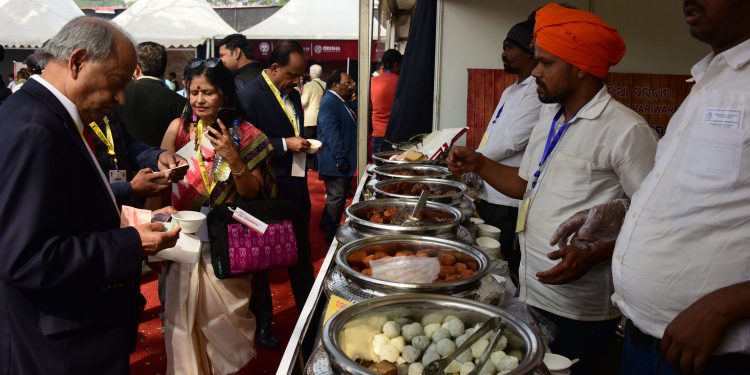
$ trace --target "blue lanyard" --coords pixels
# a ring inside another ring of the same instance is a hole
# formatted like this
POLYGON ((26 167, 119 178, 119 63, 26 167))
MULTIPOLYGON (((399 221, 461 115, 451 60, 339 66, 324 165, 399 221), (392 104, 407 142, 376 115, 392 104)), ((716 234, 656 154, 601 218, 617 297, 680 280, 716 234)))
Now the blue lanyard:
POLYGON ((534 189, 540 176, 542 168, 548 158, 556 146, 566 130, 569 122, 575 117, 575 114, 565 121, 559 129, 555 133, 555 126, 558 121, 564 112, 564 108, 561 108, 554 117, 552 121, 543 153, 537 169, 533 176, 534 176, 531 187, 534 189))
POLYGON ((505 103, 503 103, 503 104, 498 111, 492 122, 494 124, 499 117, 503 110, 505 103))

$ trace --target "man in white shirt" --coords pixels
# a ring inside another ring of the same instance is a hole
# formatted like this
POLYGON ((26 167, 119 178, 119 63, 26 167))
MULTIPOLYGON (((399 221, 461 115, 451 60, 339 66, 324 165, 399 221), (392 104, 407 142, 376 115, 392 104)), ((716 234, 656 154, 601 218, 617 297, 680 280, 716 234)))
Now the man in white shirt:
MULTIPOLYGON (((321 79, 322 71, 322 67, 317 64, 312 64, 309 69, 311 81, 304 84, 301 96, 301 101, 304 112, 304 123, 303 134, 305 139, 317 139, 318 114, 322 98, 325 92, 326 82, 321 79)), ((314 155, 310 155, 307 161, 308 168, 316 169, 316 159, 314 155)))
MULTIPOLYGON (((541 103, 536 92, 537 85, 530 73, 537 64, 530 46, 533 36, 534 20, 533 18, 512 26, 503 43, 502 59, 505 72, 518 75, 518 80, 504 91, 488 125, 477 151, 488 158, 501 164, 513 167, 519 167, 532 130, 538 122, 541 103)), ((518 200, 507 196, 497 191, 488 184, 482 184, 481 199, 477 203, 477 209, 481 218, 487 223, 501 229, 501 251, 504 259, 508 261, 510 269, 514 275, 517 275, 520 262, 520 252, 514 248, 515 228, 518 210, 518 200)))
POLYGON ((557 251, 547 243, 559 221, 595 202, 605 202, 632 195, 653 165, 656 142, 655 134, 642 117, 609 96, 603 81, 610 66, 615 65, 624 55, 625 45, 616 30, 589 12, 566 8, 553 3, 537 10, 535 29, 535 56, 539 63, 532 73, 537 82, 539 98, 544 104, 539 123, 532 132, 526 152, 519 168, 508 167, 488 160, 480 154, 461 147, 452 150, 448 160, 449 166, 455 172, 475 171, 501 193, 521 199, 517 229, 522 256, 519 272, 520 298, 555 325, 556 331, 549 348, 554 352, 582 361, 571 369, 573 374, 599 374, 604 351, 613 336, 620 313, 608 299, 612 291, 610 270, 606 261, 612 249, 611 243, 586 253, 564 248, 557 251))
POLYGON ((738 0, 684 1, 683 10, 692 36, 710 45, 714 51, 692 67, 691 72, 696 85, 671 119, 664 139, 660 142, 654 167, 632 199, 629 210, 619 202, 603 204, 581 213, 563 223, 551 241, 556 242, 575 232, 583 242, 618 237, 611 264, 615 291, 612 299, 628 318, 621 374, 701 374, 750 374, 750 252, 747 247, 750 242, 750 177, 747 166, 750 161, 750 120, 747 115, 750 106, 750 2, 738 0))

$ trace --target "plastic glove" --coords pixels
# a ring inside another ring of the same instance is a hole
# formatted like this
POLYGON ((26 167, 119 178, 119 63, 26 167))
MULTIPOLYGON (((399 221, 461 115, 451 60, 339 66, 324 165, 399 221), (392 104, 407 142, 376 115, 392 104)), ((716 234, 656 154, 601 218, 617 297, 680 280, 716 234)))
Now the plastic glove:
POLYGON ((618 199, 607 203, 595 206, 589 209, 580 211, 561 223, 555 231, 550 241, 551 246, 556 244, 561 248, 569 244, 569 239, 579 247, 585 248, 586 244, 590 244, 599 241, 608 241, 616 239, 622 225, 630 201, 626 199, 618 199))
POLYGON ((469 172, 464 174, 461 176, 461 182, 467 185, 468 187, 477 189, 481 187, 483 180, 479 175, 473 172, 469 172))

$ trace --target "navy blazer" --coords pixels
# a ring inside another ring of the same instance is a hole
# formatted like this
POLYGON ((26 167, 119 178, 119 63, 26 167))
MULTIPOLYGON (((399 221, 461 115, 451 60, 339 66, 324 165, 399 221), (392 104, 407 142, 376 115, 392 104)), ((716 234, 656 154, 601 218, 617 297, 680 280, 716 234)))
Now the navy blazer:
POLYGON ((357 164, 357 125, 355 119, 342 99, 329 90, 324 95, 321 101, 318 117, 317 135, 323 146, 318 158, 319 175, 342 177, 354 175, 357 164), (348 164, 349 168, 345 173, 340 171, 336 166, 341 164, 348 164))
POLYGON ((125 374, 128 370, 128 356, 137 322, 136 305, 141 259, 140 238, 135 228, 121 228, 118 214, 99 172, 69 114, 55 96, 36 80, 30 79, 19 91, 11 96, 0 109, 0 182, 0 285, 0 374, 125 374))
MULTIPOLYGON (((277 177, 283 177, 291 174, 292 158, 293 153, 284 151, 283 138, 295 136, 294 129, 292 124, 262 75, 249 83, 240 91, 239 95, 246 118, 249 122, 265 133, 271 142, 274 149, 271 159, 272 166, 277 177)), ((290 99, 295 109, 297 117, 297 123, 301 132, 304 121, 304 114, 299 93, 293 89, 289 94, 290 99)))

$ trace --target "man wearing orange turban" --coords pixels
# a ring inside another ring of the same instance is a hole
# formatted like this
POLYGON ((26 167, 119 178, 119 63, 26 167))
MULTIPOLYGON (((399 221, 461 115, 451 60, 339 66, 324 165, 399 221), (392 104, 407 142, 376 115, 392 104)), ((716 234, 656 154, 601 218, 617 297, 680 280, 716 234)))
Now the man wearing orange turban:
POLYGON ((571 370, 573 375, 595 375, 606 373, 602 368, 605 351, 614 336, 620 313, 610 300, 613 291, 610 261, 613 242, 599 243, 584 249, 575 244, 558 247, 548 242, 558 225, 572 215, 596 202, 632 196, 653 166, 657 138, 643 118, 611 97, 604 83, 609 68, 622 58, 626 47, 616 30, 589 12, 550 4, 536 11, 535 36, 535 57, 539 63, 531 72, 538 85, 537 93, 543 105, 519 169, 493 162, 480 153, 461 148, 452 149, 447 165, 455 172, 475 172, 496 190, 508 196, 523 200, 519 208, 517 231, 521 257, 519 272, 519 298, 557 327, 550 348, 552 352, 581 360, 571 370))

